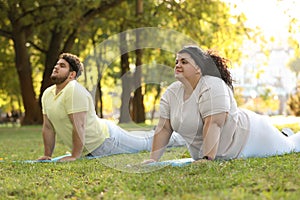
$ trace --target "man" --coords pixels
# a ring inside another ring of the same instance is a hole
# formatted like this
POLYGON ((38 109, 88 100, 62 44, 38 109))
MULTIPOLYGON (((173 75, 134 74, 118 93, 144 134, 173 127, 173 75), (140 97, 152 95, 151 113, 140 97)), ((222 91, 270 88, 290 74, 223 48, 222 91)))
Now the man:
MULTIPOLYGON (((51 75, 51 80, 55 83, 44 91, 42 98, 43 126, 42 130, 44 145, 44 155, 37 160, 50 160, 55 146, 55 138, 56 134, 62 139, 65 144, 71 148, 71 155, 60 159, 60 161, 73 161, 79 158, 83 155, 96 156, 105 156, 122 153, 135 153, 144 150, 151 150, 152 140, 154 132, 143 132, 143 137, 131 134, 108 120, 102 119, 97 116, 95 111, 92 97, 88 91, 80 84, 75 80, 80 76, 83 69, 83 65, 77 56, 69 53, 64 53, 60 55, 51 75)), ((168 146, 181 146, 185 144, 182 138, 176 133, 174 133, 168 146)))

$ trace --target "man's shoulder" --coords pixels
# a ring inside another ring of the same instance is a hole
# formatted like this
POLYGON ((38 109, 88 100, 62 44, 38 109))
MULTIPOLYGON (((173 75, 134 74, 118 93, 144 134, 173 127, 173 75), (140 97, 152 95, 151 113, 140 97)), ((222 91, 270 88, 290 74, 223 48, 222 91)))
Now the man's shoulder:
POLYGON ((44 93, 43 91, 43 94, 47 94, 51 92, 51 91, 55 89, 56 86, 54 85, 52 85, 45 89, 44 93))
POLYGON ((81 84, 75 80, 71 81, 70 81, 65 88, 66 90, 70 90, 75 92, 76 91, 86 91, 86 88, 81 84))
POLYGON ((76 96, 79 98, 79 97, 83 97, 85 98, 87 96, 91 96, 91 93, 80 83, 74 80, 74 81, 69 82, 68 87, 66 91, 67 91, 66 93, 75 95, 76 96))

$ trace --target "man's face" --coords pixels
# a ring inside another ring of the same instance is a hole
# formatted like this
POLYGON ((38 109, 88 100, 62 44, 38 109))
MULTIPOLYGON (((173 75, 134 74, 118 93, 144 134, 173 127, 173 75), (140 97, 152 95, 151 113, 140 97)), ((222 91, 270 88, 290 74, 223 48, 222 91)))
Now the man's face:
POLYGON ((65 60, 60 58, 54 67, 54 68, 50 77, 54 84, 60 84, 67 80, 71 72, 70 71, 70 67, 69 63, 65 60))

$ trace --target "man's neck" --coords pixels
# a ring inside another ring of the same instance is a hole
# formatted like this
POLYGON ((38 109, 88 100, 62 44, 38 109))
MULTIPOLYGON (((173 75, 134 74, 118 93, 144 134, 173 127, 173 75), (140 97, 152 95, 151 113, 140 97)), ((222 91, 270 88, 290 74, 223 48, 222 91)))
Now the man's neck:
POLYGON ((56 95, 71 81, 73 80, 68 80, 68 79, 62 83, 58 84, 56 84, 56 95))

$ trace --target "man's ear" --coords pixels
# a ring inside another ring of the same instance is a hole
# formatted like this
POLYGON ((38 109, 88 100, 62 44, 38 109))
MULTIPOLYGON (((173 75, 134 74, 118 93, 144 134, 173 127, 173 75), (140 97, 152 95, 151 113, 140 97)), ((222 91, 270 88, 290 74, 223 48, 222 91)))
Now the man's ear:
POLYGON ((72 79, 76 79, 76 73, 77 72, 73 71, 69 74, 69 78, 72 79))

